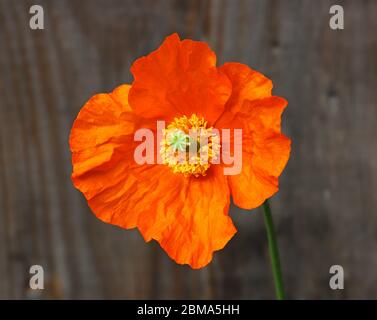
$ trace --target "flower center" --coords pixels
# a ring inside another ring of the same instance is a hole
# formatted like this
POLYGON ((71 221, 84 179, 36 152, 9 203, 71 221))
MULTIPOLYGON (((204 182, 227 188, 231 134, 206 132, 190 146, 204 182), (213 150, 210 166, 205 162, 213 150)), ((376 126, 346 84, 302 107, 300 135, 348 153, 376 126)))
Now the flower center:
POLYGON ((213 127, 207 128, 207 123, 204 118, 200 118, 194 113, 189 119, 185 116, 179 118, 175 118, 163 131, 163 137, 160 144, 160 153, 163 163, 172 168, 174 173, 183 173, 185 177, 193 175, 194 177, 205 176, 208 169, 213 162, 218 159, 220 148, 220 138, 213 127))

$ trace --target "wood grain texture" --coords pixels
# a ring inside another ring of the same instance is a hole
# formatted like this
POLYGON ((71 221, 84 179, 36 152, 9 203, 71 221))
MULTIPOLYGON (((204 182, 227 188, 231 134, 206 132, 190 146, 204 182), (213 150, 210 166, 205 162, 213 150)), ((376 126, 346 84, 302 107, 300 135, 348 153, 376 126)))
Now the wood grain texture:
POLYGON ((0 298, 127 298, 206 298, 257 299, 274 297, 263 218, 259 210, 248 213, 232 207, 232 215, 239 232, 223 251, 217 253, 210 267, 197 271, 174 264, 156 243, 146 244, 136 230, 128 231, 100 222, 90 212, 82 195, 74 189, 70 180, 71 165, 68 138, 71 125, 84 102, 95 93, 111 91, 115 86, 132 81, 129 69, 134 60, 156 48, 167 35, 177 31, 182 37, 208 41, 218 56, 218 63, 240 60, 274 79, 275 94, 288 98, 289 106, 284 117, 284 130, 293 140, 291 159, 281 179, 281 191, 271 201, 281 249, 282 264, 288 298, 377 298, 377 150, 377 0, 336 1, 345 8, 345 31, 334 31, 329 28, 329 9, 334 1, 288 0, 215 0, 209 1, 125 0, 39 0, 45 11, 45 30, 29 30, 29 8, 35 2, 20 0, 0 0, 0 298), (338 263, 345 268, 345 291, 331 291, 328 285, 329 267, 338 263), (45 290, 35 291, 29 289, 29 266, 40 263, 45 269, 45 290))

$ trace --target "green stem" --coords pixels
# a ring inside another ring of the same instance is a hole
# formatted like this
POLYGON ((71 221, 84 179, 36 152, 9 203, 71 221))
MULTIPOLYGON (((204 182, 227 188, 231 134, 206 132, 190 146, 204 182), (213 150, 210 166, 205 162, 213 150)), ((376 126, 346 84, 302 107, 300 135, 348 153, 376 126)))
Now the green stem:
POLYGON ((264 218, 267 234, 268 241, 269 251, 271 262, 272 271, 275 285, 276 296, 278 300, 283 300, 285 297, 282 276, 279 256, 279 252, 277 242, 276 234, 271 213, 271 210, 268 201, 266 200, 263 205, 264 214, 264 218))

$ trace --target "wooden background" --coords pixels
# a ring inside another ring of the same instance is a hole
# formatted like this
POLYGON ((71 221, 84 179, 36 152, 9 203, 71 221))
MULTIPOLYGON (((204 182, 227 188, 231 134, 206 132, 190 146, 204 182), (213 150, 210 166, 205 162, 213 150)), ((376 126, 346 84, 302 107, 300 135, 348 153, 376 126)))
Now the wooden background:
POLYGON ((0 298, 220 298, 249 299, 274 298, 274 294, 262 215, 259 209, 249 213, 232 208, 232 216, 239 231, 226 248, 218 253, 209 267, 196 271, 174 264, 159 247, 157 243, 145 244, 137 230, 126 231, 99 221, 90 212, 83 197, 71 184, 68 136, 73 121, 84 102, 95 93, 110 91, 119 84, 131 81, 129 68, 134 59, 155 49, 167 35, 176 31, 183 37, 207 41, 217 53, 219 64, 228 61, 241 61, 273 78, 276 94, 286 97, 290 103, 284 117, 284 130, 293 140, 292 157, 281 179, 281 191, 271 201, 278 232, 287 297, 297 299, 318 299, 377 298, 377 35, 377 1, 249 0, 210 1, 124 0, 54 0, 48 1, 0 0, 0 298), (343 5, 345 10, 345 30, 335 32, 329 28, 329 8, 334 3, 343 5), (345 291, 332 291, 329 287, 329 267, 334 264, 343 265, 345 272, 345 291), (29 30, 29 7, 37 2, 45 9, 45 30, 29 30), (29 289, 29 267, 34 264, 43 265, 45 272, 45 290, 35 291, 29 289))

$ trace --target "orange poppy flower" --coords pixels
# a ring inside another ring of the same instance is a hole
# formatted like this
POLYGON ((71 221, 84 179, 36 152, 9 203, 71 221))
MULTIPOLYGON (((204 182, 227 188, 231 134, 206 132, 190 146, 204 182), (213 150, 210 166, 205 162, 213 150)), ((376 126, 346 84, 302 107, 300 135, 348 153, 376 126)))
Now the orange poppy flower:
POLYGON ((271 94, 272 82, 263 75, 240 63, 228 63, 216 68, 216 56, 206 43, 189 40, 181 41, 177 33, 168 37, 156 51, 135 61, 131 68, 134 79, 133 85, 121 85, 109 94, 97 94, 86 103, 79 113, 73 125, 70 136, 73 168, 72 179, 75 186, 83 193, 96 216, 103 221, 128 229, 137 227, 146 241, 157 240, 170 257, 180 264, 188 264, 193 268, 202 268, 210 262, 214 251, 222 249, 235 233, 236 229, 228 213, 231 195, 235 204, 241 208, 250 209, 260 206, 264 201, 278 191, 278 178, 287 163, 290 152, 290 140, 280 133, 280 117, 288 101, 271 94), (210 138, 207 148, 208 155, 214 159, 222 147, 223 140, 214 139, 212 129, 242 129, 242 167, 240 173, 233 175, 224 175, 224 168, 230 166, 222 161, 215 163, 178 164, 169 160, 169 156, 163 156, 164 151, 185 146, 187 128, 204 129, 210 138), (153 157, 162 156, 162 163, 152 164, 137 164, 133 155, 141 142, 134 138, 138 129, 147 128, 158 135, 157 120, 163 120, 167 124, 160 147, 155 145, 153 157), (166 136, 178 129, 184 136, 166 136))

